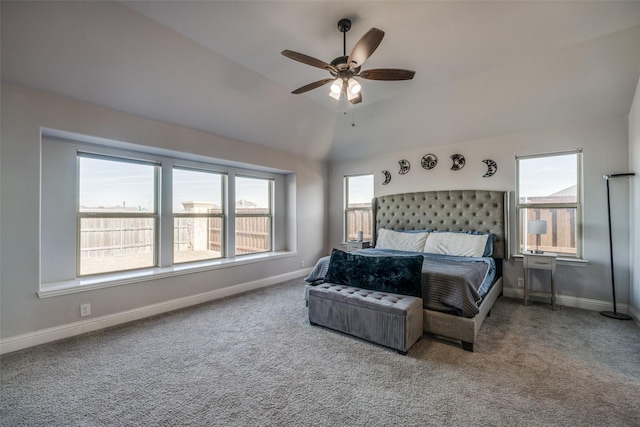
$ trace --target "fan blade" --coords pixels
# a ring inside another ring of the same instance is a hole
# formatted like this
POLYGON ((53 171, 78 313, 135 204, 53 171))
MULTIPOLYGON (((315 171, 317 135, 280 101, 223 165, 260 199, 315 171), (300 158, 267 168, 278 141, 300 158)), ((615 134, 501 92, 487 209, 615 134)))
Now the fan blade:
POLYGON ((371 55, 379 45, 383 38, 385 33, 383 31, 376 28, 372 28, 356 43, 348 59, 347 63, 351 69, 355 69, 361 66, 371 55))
POLYGON ((337 73, 337 70, 331 65, 325 62, 309 56, 296 52, 288 50, 284 50, 280 53, 284 56, 302 63, 319 68, 328 70, 337 73))
POLYGON ((400 69, 373 69, 369 70, 365 70, 358 74, 358 77, 371 80, 395 81, 402 80, 409 80, 413 78, 415 74, 415 71, 400 69))
POLYGON ((362 100, 362 95, 360 91, 357 96, 349 101, 352 104, 356 104, 361 102, 362 100))
POLYGON ((294 94, 300 94, 316 88, 326 84, 335 80, 335 78, 329 78, 311 83, 297 89, 292 92, 294 94))

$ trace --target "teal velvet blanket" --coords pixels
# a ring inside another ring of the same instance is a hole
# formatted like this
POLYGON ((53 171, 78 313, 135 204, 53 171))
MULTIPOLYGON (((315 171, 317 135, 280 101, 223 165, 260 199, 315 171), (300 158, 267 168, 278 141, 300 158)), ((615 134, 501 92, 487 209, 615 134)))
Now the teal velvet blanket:
POLYGON ((334 249, 331 255, 327 272, 325 278, 326 282, 377 291, 421 297, 421 275, 423 260, 423 256, 382 256, 374 257, 355 254, 334 249))

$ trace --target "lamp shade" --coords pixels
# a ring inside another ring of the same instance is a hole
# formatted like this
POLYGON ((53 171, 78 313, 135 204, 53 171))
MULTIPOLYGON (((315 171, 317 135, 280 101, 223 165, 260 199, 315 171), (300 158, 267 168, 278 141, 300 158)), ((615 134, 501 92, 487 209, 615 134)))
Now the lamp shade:
POLYGON ((343 81, 341 78, 337 78, 331 85, 330 87, 331 93, 338 94, 340 94, 343 88, 343 81))
POLYGON ((361 86, 359 82, 353 78, 349 78, 348 83, 348 92, 354 95, 357 95, 361 90, 361 86))
POLYGON ((547 233, 547 221, 543 220, 529 220, 528 223, 528 233, 531 234, 536 234, 538 235, 547 233))

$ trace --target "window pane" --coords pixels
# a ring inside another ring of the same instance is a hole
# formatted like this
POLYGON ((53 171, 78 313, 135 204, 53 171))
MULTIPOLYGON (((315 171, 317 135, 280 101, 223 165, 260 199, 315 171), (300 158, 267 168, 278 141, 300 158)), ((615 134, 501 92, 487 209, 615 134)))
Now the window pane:
POLYGON ((95 158, 79 155, 79 228, 80 238, 78 275, 86 275, 152 267, 156 265, 156 218, 147 216, 156 212, 156 165, 132 162, 126 159, 95 158), (92 216, 86 217, 87 212, 92 216))
POLYGON ((86 275, 150 267, 155 265, 154 247, 155 237, 155 218, 118 218, 93 217, 80 219, 80 275, 86 275))
POLYGON ((577 154, 566 154, 568 155, 549 156, 525 159, 519 159, 519 203, 574 203, 578 202, 577 191, 578 167, 577 154))
POLYGON ((211 213, 222 214, 222 175, 215 173, 174 168, 173 173, 173 213, 185 213, 189 212, 200 213, 211 213))
POLYGON ((577 256, 577 235, 578 229, 577 212, 577 208, 550 208, 546 209, 520 209, 521 215, 520 221, 522 225, 520 233, 521 251, 538 249, 547 252, 554 252, 561 256, 577 256), (543 220, 547 222, 547 233, 539 235, 527 233, 528 220, 543 220))
POLYGON ((222 226, 223 220, 221 217, 209 218, 197 218, 181 217, 179 218, 174 218, 174 263, 179 263, 218 258, 222 257, 222 226))
POLYGON ((236 217, 236 254, 240 255, 245 254, 271 251, 271 218, 259 216, 257 217, 250 217, 236 217))
POLYGON ((235 231, 236 245, 235 251, 237 255, 270 251, 272 239, 271 230, 271 191, 272 181, 267 179, 240 177, 236 177, 235 183, 236 191, 236 204, 235 208, 236 214, 235 231))
POLYGON ((80 212, 137 212, 155 213, 155 165, 86 157, 79 156, 79 198, 80 212))
POLYGON ((346 204, 347 208, 366 207, 370 207, 374 194, 373 175, 362 175, 360 176, 353 176, 347 177, 347 195, 348 199, 346 204))
POLYGON ((374 196, 374 175, 360 175, 358 176, 345 176, 346 197, 345 204, 345 236, 346 240, 357 240, 358 231, 363 231, 363 240, 372 240, 372 213, 371 202, 374 196))
POLYGON ((196 217, 196 215, 221 215, 223 211, 223 174, 209 172, 174 168, 173 173, 173 214, 189 215, 193 213, 193 217, 174 217, 174 263, 181 263, 222 257, 222 235, 223 217, 196 217))
POLYGON ((236 177, 235 183, 236 185, 235 195, 236 203, 236 212, 241 214, 268 213, 271 205, 270 200, 270 190, 271 181, 267 179, 252 178, 244 177, 236 177))
POLYGON ((363 210, 358 209, 347 211, 347 240, 357 240, 357 231, 363 231, 363 240, 372 240, 372 213, 371 209, 363 210))

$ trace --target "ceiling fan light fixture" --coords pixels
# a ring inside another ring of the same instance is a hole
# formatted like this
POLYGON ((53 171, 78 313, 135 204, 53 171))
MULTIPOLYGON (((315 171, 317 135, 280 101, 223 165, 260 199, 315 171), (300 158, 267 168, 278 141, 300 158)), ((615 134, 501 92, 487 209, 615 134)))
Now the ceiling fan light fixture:
POLYGON ((346 33, 351 29, 351 21, 346 18, 338 21, 338 29, 343 35, 343 55, 336 58, 329 63, 304 54, 284 49, 281 54, 288 58, 329 72, 332 77, 310 83, 291 92, 295 94, 301 94, 324 85, 330 84, 329 96, 339 101, 343 93, 354 104, 362 103, 361 85, 354 77, 371 80, 387 81, 410 80, 415 76, 415 71, 393 68, 372 69, 361 71, 362 66, 378 47, 384 36, 385 32, 373 27, 359 39, 348 56, 346 50, 346 33))
POLYGON ((338 100, 343 87, 343 82, 341 78, 337 78, 330 86, 331 94, 337 94, 338 96, 338 100))
POLYGON ((348 101, 352 101, 353 100, 359 96, 357 93, 353 93, 351 90, 347 90, 346 93, 346 94, 348 101))
POLYGON ((361 90, 361 86, 359 82, 353 78, 349 78, 348 83, 348 94, 356 96, 361 90))

